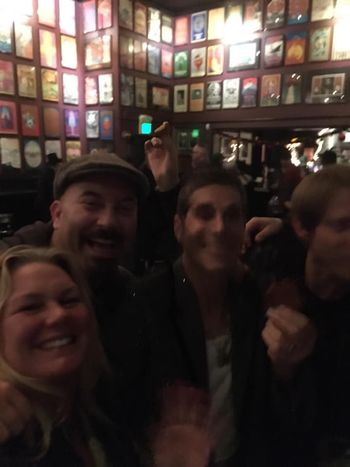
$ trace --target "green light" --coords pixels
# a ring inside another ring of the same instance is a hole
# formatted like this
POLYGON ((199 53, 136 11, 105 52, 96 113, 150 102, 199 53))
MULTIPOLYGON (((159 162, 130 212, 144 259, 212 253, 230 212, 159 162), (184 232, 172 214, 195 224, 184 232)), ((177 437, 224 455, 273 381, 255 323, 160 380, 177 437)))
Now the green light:
POLYGON ((142 122, 141 125, 141 134, 151 134, 152 132, 152 123, 148 122, 142 122))
POLYGON ((192 138, 198 138, 199 136, 199 129, 193 129, 191 134, 192 136, 192 138))

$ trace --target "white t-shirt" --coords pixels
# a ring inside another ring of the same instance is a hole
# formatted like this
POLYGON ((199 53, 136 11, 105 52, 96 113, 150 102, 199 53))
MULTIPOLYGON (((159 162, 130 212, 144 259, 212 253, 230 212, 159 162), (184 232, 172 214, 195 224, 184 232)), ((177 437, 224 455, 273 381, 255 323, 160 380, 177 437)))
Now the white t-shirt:
POLYGON ((211 401, 210 414, 210 432, 215 444, 215 463, 220 464, 224 461, 230 459, 234 454, 237 447, 237 441, 235 421, 232 396, 231 341, 231 335, 223 335, 212 339, 208 339, 206 342, 209 379, 209 385, 211 401))

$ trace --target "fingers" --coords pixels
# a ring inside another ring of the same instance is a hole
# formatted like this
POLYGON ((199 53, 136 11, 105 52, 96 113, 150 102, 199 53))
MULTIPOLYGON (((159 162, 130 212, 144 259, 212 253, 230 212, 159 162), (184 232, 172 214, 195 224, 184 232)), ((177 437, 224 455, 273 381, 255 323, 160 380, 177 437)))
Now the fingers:
POLYGON ((167 136, 170 132, 170 126, 169 122, 165 121, 158 127, 154 130, 154 134, 158 136, 167 134, 167 136))
POLYGON ((157 148, 162 146, 162 144, 163 144, 161 139, 156 137, 154 137, 149 140, 146 141, 144 146, 146 152, 152 150, 153 148, 157 148))
POLYGON ((245 241, 247 247, 251 246, 253 238, 256 243, 262 242, 271 236, 277 234, 281 230, 283 223, 280 219, 276 218, 268 217, 254 217, 246 223, 245 232, 245 241))
POLYGON ((11 384, 0 380, 0 444, 5 442, 10 438, 18 434, 22 431, 32 416, 32 410, 28 400, 11 384))
POLYGON ((268 238, 272 236, 277 234, 281 229, 283 224, 282 220, 277 218, 264 218, 266 221, 266 223, 261 225, 261 229, 255 236, 254 240, 258 243, 260 243, 264 241, 268 238))
POLYGON ((300 332, 309 324, 310 320, 303 314, 295 310, 293 310, 283 305, 273 308, 269 308, 266 313, 266 315, 277 328, 286 335, 292 337, 296 335, 300 332))
POLYGON ((163 425, 184 424, 192 424, 198 426, 204 426, 208 423, 209 409, 209 401, 206 393, 196 388, 179 385, 174 385, 176 386, 166 388, 163 392, 162 397, 162 413, 161 417, 163 425))
POLYGON ((280 377, 286 379, 290 379, 300 363, 310 356, 313 351, 317 336, 316 328, 311 320, 301 313, 281 305, 275 308, 271 308, 266 312, 268 319, 266 325, 262 332, 262 337, 267 347, 267 352, 269 356, 276 374, 280 377))

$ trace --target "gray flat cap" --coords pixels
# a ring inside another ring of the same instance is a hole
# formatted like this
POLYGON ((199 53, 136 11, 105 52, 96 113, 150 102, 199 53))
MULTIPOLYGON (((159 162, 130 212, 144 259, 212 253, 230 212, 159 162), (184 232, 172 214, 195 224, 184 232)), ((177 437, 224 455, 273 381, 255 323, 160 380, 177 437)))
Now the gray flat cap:
POLYGON ((105 153, 101 154, 96 154, 86 155, 63 164, 57 170, 54 181, 54 195, 55 199, 59 199, 71 184, 87 178, 93 179, 93 176, 102 174, 115 175, 117 179, 122 180, 131 185, 139 198, 145 198, 149 192, 149 184, 145 175, 133 166, 115 154, 109 154, 105 153))

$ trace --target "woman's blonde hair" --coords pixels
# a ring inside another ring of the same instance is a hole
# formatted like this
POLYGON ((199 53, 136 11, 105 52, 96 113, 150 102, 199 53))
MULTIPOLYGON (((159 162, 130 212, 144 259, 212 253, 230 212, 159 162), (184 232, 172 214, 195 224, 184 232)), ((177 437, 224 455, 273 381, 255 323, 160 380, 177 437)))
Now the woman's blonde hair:
MULTIPOLYGON (((82 273, 73 257, 64 252, 54 248, 41 248, 25 246, 16 246, 5 251, 0 258, 0 320, 2 319, 6 304, 10 296, 12 287, 12 275, 19 267, 32 263, 41 263, 54 265, 63 270, 72 280, 78 286, 83 302, 90 311, 91 317, 91 333, 86 354, 78 374, 77 389, 78 407, 95 415, 100 415, 94 401, 92 393, 102 373, 109 370, 106 358, 98 336, 97 325, 91 305, 88 288, 82 273)), ((0 379, 12 383, 25 392, 45 394, 57 399, 58 414, 59 418, 59 410, 64 402, 64 394, 54 386, 20 374, 9 366, 0 351, 0 379)), ((34 415, 38 421, 42 431, 42 447, 40 455, 44 455, 49 446, 51 432, 54 424, 60 421, 49 416, 41 405, 40 406, 40 397, 35 399, 34 408, 34 415)))

